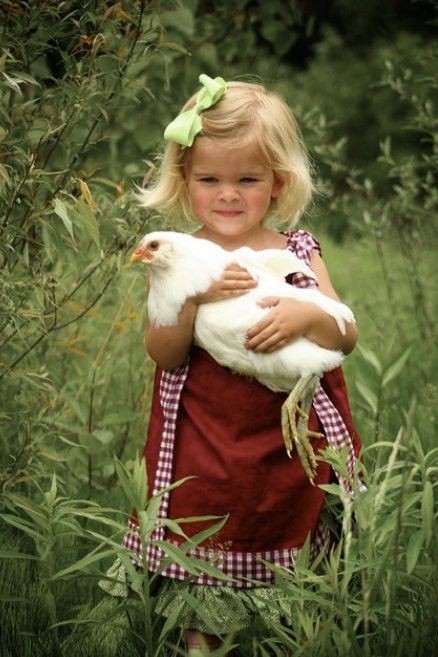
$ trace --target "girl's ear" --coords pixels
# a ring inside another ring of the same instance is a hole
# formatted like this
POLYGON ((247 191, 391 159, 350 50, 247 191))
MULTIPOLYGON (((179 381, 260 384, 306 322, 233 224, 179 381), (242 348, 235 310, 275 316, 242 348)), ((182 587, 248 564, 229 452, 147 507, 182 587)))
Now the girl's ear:
POLYGON ((277 198, 283 187, 285 183, 285 181, 277 176, 275 174, 274 181, 271 192, 271 198, 273 199, 277 198))

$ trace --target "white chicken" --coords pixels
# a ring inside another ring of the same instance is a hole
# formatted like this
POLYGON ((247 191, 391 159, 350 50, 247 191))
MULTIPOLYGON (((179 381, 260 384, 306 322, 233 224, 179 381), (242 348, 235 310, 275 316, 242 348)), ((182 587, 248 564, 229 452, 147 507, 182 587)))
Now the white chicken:
POLYGON ((285 282, 285 275, 301 272, 315 279, 315 275, 307 265, 287 249, 272 249, 257 251, 244 247, 230 252, 209 241, 186 234, 169 231, 156 231, 145 235, 131 257, 131 261, 144 261, 151 269, 148 311, 150 324, 155 327, 175 325, 186 298, 205 292, 214 280, 219 279, 227 265, 234 262, 246 269, 259 284, 244 295, 199 305, 194 324, 194 342, 205 350, 220 364, 239 374, 253 377, 272 390, 290 393, 282 407, 281 425, 287 452, 290 458, 294 443, 304 468, 312 484, 316 471, 316 459, 308 437, 318 435, 308 430, 307 423, 314 392, 323 373, 340 365, 343 359, 342 352, 324 348, 302 337, 272 352, 262 353, 246 349, 244 345, 246 331, 270 310, 257 304, 263 297, 272 296, 288 297, 314 303, 335 319, 341 333, 345 335, 345 322, 354 322, 354 315, 346 305, 325 295, 316 289, 297 288, 285 282))

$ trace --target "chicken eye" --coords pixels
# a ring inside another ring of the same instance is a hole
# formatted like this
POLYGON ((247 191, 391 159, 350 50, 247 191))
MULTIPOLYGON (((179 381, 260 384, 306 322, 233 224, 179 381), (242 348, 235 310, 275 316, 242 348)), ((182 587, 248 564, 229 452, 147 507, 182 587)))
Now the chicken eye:
POLYGON ((156 251, 159 247, 159 242, 155 240, 154 240, 149 243, 149 248, 154 251, 156 251))

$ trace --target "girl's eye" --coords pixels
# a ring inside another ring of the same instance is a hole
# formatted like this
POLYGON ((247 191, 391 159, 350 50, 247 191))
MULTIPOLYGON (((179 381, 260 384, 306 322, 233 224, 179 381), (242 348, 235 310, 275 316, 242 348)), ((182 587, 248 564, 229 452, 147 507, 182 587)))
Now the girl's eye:
POLYGON ((204 183, 213 183, 217 181, 217 179, 213 177, 206 177, 208 176, 200 178, 200 181, 204 183))
POLYGON ((240 179, 240 182, 247 184, 257 182, 257 179, 253 177, 244 177, 240 179))

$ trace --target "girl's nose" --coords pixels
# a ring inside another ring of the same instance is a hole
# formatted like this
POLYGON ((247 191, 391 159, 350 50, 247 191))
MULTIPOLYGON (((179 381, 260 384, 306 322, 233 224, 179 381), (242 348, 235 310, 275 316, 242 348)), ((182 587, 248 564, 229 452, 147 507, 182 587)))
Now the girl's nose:
POLYGON ((219 197, 224 200, 228 202, 237 199, 239 195, 237 188, 233 185, 229 184, 225 184, 220 187, 219 192, 219 197))

